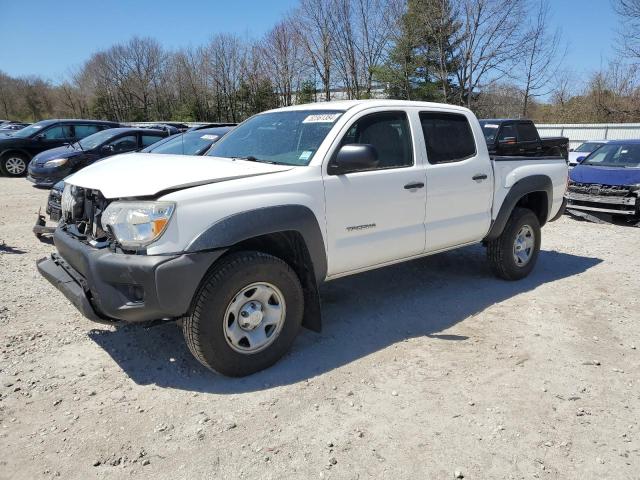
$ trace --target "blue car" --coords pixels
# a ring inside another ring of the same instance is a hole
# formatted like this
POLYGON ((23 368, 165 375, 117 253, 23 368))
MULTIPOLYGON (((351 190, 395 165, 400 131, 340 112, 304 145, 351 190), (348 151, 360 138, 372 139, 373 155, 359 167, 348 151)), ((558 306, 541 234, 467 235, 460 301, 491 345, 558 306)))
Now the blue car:
POLYGON ((607 214, 617 217, 623 217, 635 221, 640 220, 640 140, 616 140, 605 144, 590 154, 579 164, 570 171, 568 190, 566 194, 567 209, 588 214, 607 214))

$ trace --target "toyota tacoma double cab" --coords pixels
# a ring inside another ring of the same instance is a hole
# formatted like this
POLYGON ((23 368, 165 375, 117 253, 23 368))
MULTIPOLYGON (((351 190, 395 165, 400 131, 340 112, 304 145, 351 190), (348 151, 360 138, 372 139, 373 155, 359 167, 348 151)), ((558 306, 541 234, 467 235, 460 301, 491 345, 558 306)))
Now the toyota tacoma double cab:
POLYGON ((321 323, 320 283, 341 277, 481 242, 486 246, 489 262, 496 275, 507 280, 518 280, 532 272, 540 250, 541 226, 561 215, 567 179, 567 165, 563 157, 490 157, 480 124, 469 109, 441 104, 386 100, 363 100, 302 105, 268 111, 254 116, 223 137, 205 156, 179 156, 138 153, 118 155, 94 164, 66 178, 62 198, 62 218, 53 236, 57 252, 37 263, 40 273, 61 291, 87 318, 101 322, 142 322, 156 320, 178 320, 191 353, 206 367, 229 376, 245 376, 270 366, 288 351, 301 326, 320 331, 321 323))

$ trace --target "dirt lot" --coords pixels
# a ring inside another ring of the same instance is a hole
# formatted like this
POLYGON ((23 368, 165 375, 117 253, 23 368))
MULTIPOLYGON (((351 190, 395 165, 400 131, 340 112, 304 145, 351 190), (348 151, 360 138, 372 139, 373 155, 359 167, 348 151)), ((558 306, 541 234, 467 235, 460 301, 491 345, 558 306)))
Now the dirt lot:
POLYGON ((45 202, 47 192, 33 189, 24 179, 0 179, 0 479, 149 477, 159 479, 239 478, 450 479, 458 472, 468 479, 535 478, 640 479, 640 229, 584 223, 565 218, 544 228, 542 254, 532 277, 513 284, 492 278, 481 247, 469 248, 329 283, 323 288, 324 330, 320 335, 303 330, 291 353, 273 368, 244 379, 228 379, 211 374, 191 358, 175 325, 114 328, 89 323, 35 271, 35 261, 51 252, 52 246, 39 243, 30 232, 38 207, 45 202))

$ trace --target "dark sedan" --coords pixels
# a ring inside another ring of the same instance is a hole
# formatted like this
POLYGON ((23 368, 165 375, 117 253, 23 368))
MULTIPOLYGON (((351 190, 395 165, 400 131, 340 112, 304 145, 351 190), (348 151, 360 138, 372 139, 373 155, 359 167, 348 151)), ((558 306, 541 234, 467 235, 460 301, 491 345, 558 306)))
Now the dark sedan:
POLYGON ((44 151, 67 144, 73 143, 99 131, 120 126, 113 122, 94 120, 66 120, 46 120, 31 125, 5 136, 0 137, 0 172, 8 176, 16 177, 25 175, 29 163, 34 156, 44 151))
POLYGON ((191 130, 187 132, 171 136, 143 150, 143 152, 162 154, 195 155, 203 155, 210 147, 214 143, 234 127, 225 126, 227 127, 202 128, 191 130))
POLYGON ((159 141, 167 136, 166 131, 137 128, 112 128, 91 135, 73 144, 48 150, 35 156, 29 165, 27 179, 37 186, 50 187, 67 176, 96 161, 117 154, 138 151, 159 141))

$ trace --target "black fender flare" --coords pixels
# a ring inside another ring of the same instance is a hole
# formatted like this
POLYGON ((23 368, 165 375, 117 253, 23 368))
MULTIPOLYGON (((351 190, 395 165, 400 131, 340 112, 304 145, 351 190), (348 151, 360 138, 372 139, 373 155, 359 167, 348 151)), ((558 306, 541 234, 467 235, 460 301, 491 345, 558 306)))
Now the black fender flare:
POLYGON ((185 251, 194 252, 229 248, 240 242, 265 235, 293 231, 300 234, 306 246, 311 263, 311 269, 306 269, 307 273, 303 273, 301 280, 304 286, 305 310, 302 325, 314 331, 320 332, 322 323, 320 298, 317 286, 325 280, 327 271, 327 260, 325 247, 321 229, 315 215, 308 207, 300 205, 281 205, 260 208, 241 212, 229 216, 214 223, 192 240, 185 251))
MULTIPOLYGON (((524 178, 518 181, 513 185, 503 201, 497 216, 493 222, 489 232, 483 241, 489 241, 494 240, 500 236, 503 231, 510 216, 518 202, 527 194, 537 192, 542 192, 546 193, 547 199, 547 216, 551 211, 551 207, 553 203, 553 184, 550 177, 543 175, 533 175, 524 178)), ((544 224, 546 220, 540 223, 544 224)))
POLYGON ((308 207, 301 205, 281 205, 265 207, 233 214, 214 223, 192 240, 185 251, 190 252, 227 248, 246 240, 260 236, 279 232, 294 231, 300 233, 305 243, 312 262, 314 275, 317 283, 322 283, 325 279, 327 271, 327 260, 325 247, 321 229, 315 215, 308 207))

